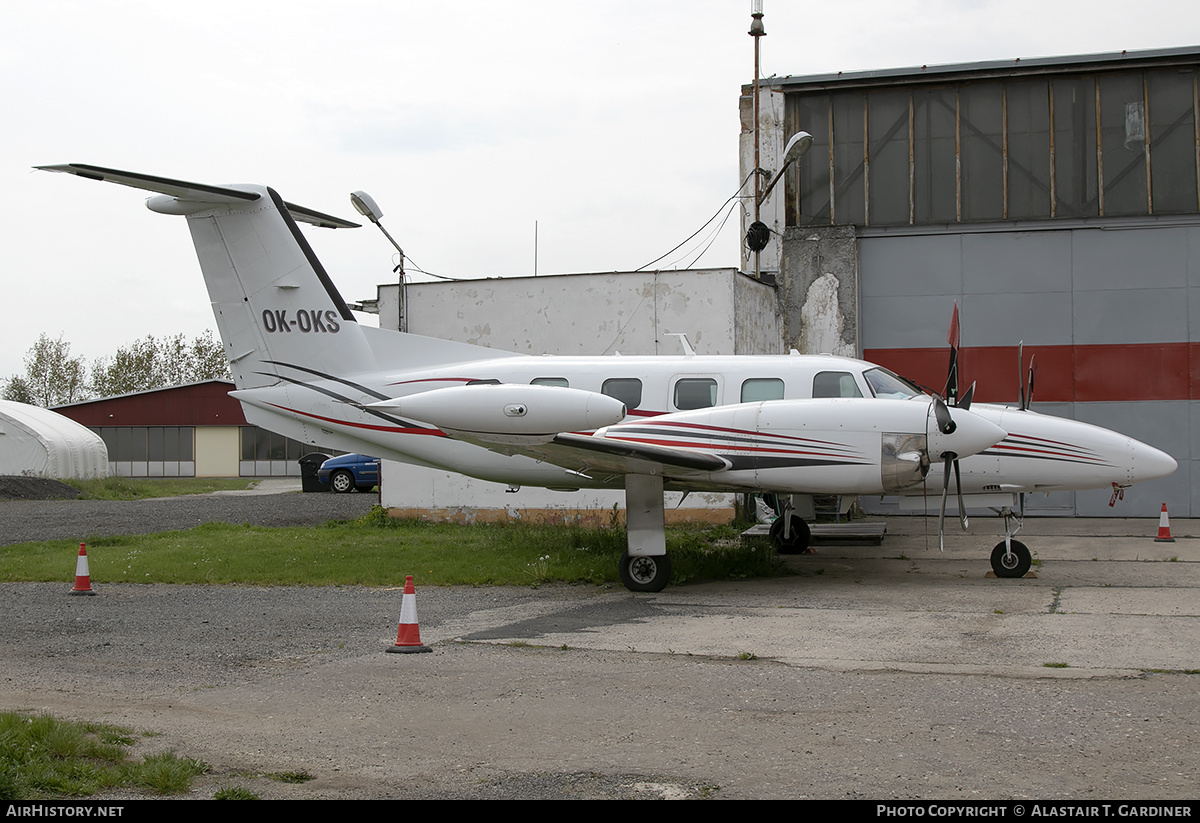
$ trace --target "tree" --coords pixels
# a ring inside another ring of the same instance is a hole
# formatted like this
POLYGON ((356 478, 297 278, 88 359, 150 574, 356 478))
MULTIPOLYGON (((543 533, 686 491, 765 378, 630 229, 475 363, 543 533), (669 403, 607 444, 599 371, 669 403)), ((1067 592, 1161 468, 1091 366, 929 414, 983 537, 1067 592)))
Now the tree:
POLYGON ((88 369, 84 357, 70 357, 70 345, 61 337, 53 341, 44 332, 25 356, 25 375, 9 377, 0 390, 2 399, 47 407, 85 400, 95 395, 109 396, 215 379, 232 379, 221 343, 215 342, 210 330, 189 341, 181 334, 158 340, 151 335, 122 347, 111 357, 97 359, 91 367, 91 381, 86 380, 88 369))
POLYGON ((81 357, 71 358, 69 345, 61 335, 56 339, 51 339, 43 332, 25 355, 25 376, 12 376, 6 383, 3 392, 4 399, 47 407, 75 402, 88 398, 85 360, 81 357))
POLYGON ((214 341, 211 332, 207 331, 190 342, 181 334, 159 340, 150 335, 118 349, 114 356, 97 360, 93 368, 91 386, 93 391, 102 397, 148 390, 212 379, 230 379, 230 373, 222 346, 214 341))

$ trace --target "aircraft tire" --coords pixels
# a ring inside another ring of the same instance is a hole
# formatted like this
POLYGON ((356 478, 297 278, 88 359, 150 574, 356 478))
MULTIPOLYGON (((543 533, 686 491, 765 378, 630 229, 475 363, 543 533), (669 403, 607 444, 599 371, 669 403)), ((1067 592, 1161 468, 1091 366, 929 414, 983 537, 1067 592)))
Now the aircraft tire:
POLYGON ((329 479, 330 487, 335 493, 348 493, 354 490, 355 484, 353 475, 348 471, 337 471, 332 474, 329 479))
POLYGON ((646 556, 632 556, 627 552, 622 554, 619 567, 619 576, 624 586, 631 591, 642 592, 661 592, 670 581, 671 565, 668 555, 646 556))
POLYGON ((786 541, 783 535, 785 520, 781 517, 773 521, 770 527, 770 540, 780 554, 800 554, 807 550, 811 541, 811 529, 801 517, 792 515, 792 534, 786 541))
POLYGON ((1032 562, 1031 552, 1026 545, 1016 540, 1011 540, 1012 556, 1008 555, 1004 541, 999 542, 994 548, 991 557, 991 564, 996 577, 1015 578, 1023 577, 1030 569, 1032 562))

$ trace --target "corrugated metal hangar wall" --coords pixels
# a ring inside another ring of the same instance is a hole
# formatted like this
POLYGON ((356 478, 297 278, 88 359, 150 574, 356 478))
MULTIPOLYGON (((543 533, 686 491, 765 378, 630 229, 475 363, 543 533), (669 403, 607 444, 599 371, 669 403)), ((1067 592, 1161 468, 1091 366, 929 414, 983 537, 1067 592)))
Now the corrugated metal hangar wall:
MULTIPOLYGON (((978 380, 977 401, 1011 402, 1019 395, 1017 347, 1023 340, 1025 363, 1036 353, 1035 409, 1115 429, 1170 452, 1181 464, 1174 476, 1126 490, 1125 500, 1110 509, 1108 492, 1061 493, 1029 501, 1032 511, 1098 516, 1153 516, 1164 501, 1176 517, 1200 513, 1200 159, 1200 48, 769 80, 760 118, 764 141, 778 146, 795 131, 810 131, 814 145, 786 178, 786 192, 775 211, 777 273, 785 345, 811 351, 814 336, 826 350, 848 348, 937 390, 945 383, 948 325, 955 300, 961 307, 963 385, 978 380)), ((749 128, 743 99, 743 163, 749 128)))

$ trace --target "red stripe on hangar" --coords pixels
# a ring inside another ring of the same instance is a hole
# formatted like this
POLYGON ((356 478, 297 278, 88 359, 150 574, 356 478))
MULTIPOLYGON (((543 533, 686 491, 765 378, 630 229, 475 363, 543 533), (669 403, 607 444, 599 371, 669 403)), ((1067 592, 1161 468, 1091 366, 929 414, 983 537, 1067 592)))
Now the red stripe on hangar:
MULTIPOLYGON (((1116 402, 1200 399, 1200 343, 1162 343, 1094 345, 1024 345, 1024 370, 1032 354, 1036 356, 1035 402, 1116 402)), ((960 386, 976 382, 976 402, 1014 403, 1018 400, 1017 347, 1013 346, 959 348, 960 386)), ((927 386, 940 387, 945 384, 947 349, 943 348, 888 348, 864 349, 863 359, 883 366, 911 380, 927 386)))

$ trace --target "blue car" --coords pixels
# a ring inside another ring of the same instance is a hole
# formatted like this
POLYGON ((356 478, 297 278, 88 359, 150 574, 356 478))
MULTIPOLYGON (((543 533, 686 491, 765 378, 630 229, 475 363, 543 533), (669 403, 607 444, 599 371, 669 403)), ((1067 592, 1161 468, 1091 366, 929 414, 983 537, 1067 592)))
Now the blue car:
POLYGON ((319 468, 318 479, 322 485, 328 485, 335 493, 348 493, 356 489, 361 492, 369 492, 379 483, 380 469, 380 459, 360 454, 351 453, 326 460, 319 468))

